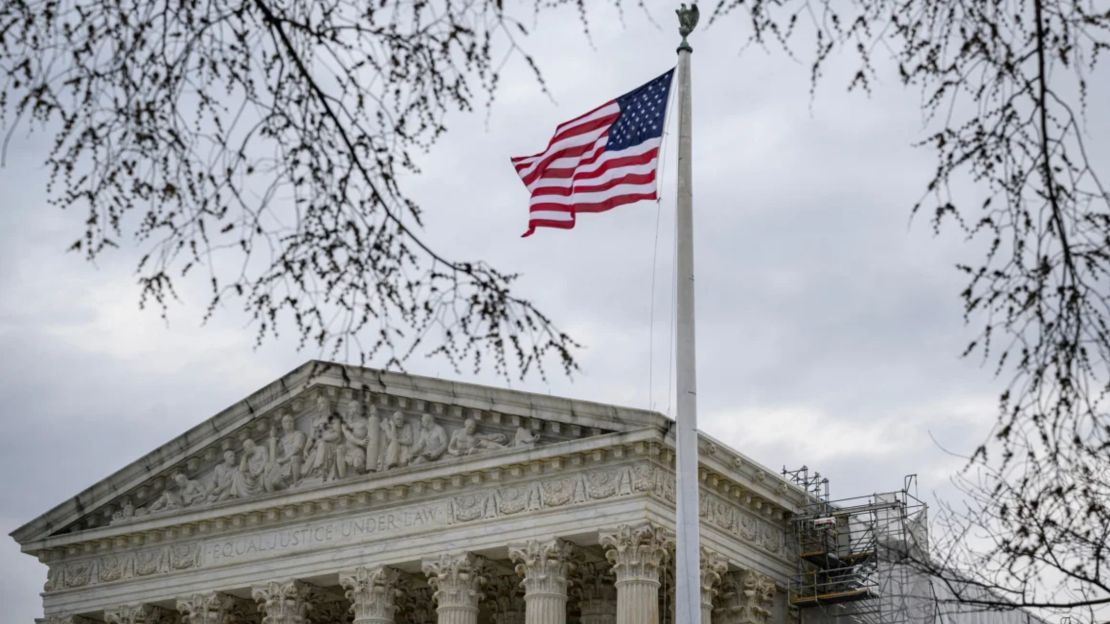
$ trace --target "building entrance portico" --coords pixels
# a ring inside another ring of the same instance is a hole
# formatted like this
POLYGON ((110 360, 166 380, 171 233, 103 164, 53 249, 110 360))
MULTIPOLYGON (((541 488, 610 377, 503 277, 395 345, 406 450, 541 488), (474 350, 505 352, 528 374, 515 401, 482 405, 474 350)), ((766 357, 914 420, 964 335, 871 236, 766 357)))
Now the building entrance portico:
MULTIPOLYGON (((650 624, 673 621, 674 455, 670 421, 661 414, 311 361, 12 533, 24 549, 50 567, 43 594, 44 622, 305 624, 351 622, 359 624, 650 624)), ((734 451, 704 437, 701 463, 703 620, 717 624, 781 624, 788 619, 784 590, 794 566, 786 547, 786 518, 806 500, 804 492, 734 451)))

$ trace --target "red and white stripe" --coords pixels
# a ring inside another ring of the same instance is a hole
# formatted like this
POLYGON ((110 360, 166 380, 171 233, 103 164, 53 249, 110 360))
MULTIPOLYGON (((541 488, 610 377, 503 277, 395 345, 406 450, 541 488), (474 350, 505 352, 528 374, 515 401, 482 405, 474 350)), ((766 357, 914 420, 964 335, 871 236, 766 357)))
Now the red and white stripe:
POLYGON ((545 150, 532 156, 515 157, 511 159, 519 175, 531 194, 528 230, 523 236, 530 236, 538 226, 566 229, 574 228, 576 212, 602 212, 624 204, 657 199, 656 180, 661 138, 654 138, 620 151, 605 151, 609 131, 620 115, 620 106, 613 100, 583 115, 559 125, 545 150))

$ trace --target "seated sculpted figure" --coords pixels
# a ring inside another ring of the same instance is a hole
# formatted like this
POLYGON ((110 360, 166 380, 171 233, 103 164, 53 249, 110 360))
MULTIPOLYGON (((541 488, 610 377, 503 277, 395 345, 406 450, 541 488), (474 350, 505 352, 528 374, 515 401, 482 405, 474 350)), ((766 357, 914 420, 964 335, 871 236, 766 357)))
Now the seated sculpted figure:
POLYGON ((286 478, 286 483, 292 487, 301 481, 302 456, 307 440, 306 434, 296 429, 295 418, 289 413, 282 415, 281 422, 282 434, 277 447, 275 462, 280 468, 282 476, 286 478))
POLYGON ((420 428, 412 450, 412 464, 419 464, 434 461, 443 456, 448 447, 448 438, 445 428, 437 423, 434 417, 430 414, 424 414, 421 418, 420 428))
POLYGON ((243 456, 240 462, 240 474, 239 497, 253 496, 264 491, 271 491, 273 483, 270 477, 274 468, 270 462, 269 453, 266 447, 255 443, 253 439, 247 438, 242 442, 243 456))
POLYGON ((452 434, 448 447, 448 453, 455 456, 464 456, 485 450, 489 450, 505 448, 505 436, 501 434, 477 434, 477 423, 471 416, 465 420, 463 427, 452 434))
POLYGON ((208 494, 208 502, 215 502, 232 499, 239 496, 241 481, 241 475, 234 450, 228 449, 223 452, 223 462, 215 466, 214 471, 215 482, 208 494))
POLYGON ((414 436, 411 424, 405 422, 404 415, 399 411, 395 411, 388 420, 382 422, 381 426, 386 442, 382 464, 383 470, 407 465, 411 459, 411 452, 414 441, 414 436))

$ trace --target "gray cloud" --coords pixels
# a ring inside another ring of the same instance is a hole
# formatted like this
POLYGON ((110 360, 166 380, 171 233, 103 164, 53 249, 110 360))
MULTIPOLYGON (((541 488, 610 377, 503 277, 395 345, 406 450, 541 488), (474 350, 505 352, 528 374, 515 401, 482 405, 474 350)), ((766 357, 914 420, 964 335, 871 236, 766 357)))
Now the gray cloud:
MULTIPOLYGON (((695 36, 695 130, 700 422, 703 429, 771 467, 809 463, 833 478, 835 495, 897 488, 904 472, 921 472, 923 491, 941 488, 957 461, 938 450, 929 435, 961 451, 983 438, 999 385, 986 370, 956 358, 970 334, 960 320, 958 293, 963 283, 951 266, 975 252, 950 234, 933 239, 924 220, 910 227, 908 209, 919 196, 931 165, 929 153, 909 147, 922 130, 915 97, 890 83, 868 97, 846 94, 834 77, 821 88, 811 110, 805 66, 754 50, 742 56, 727 23, 695 36)), ((131 251, 119 252, 94 268, 62 250, 79 231, 82 215, 47 207, 42 163, 47 139, 16 139, 0 177, 4 209, 0 214, 0 394, 6 432, 0 439, 0 526, 6 533, 317 353, 296 351, 287 341, 252 349, 253 337, 234 308, 199 328, 203 290, 185 289, 185 305, 173 310, 168 328, 154 313, 137 311, 131 251)), ((542 93, 522 63, 511 63, 503 76, 503 88, 489 115, 455 116, 450 133, 422 160, 422 174, 406 181, 426 211, 429 240, 455 256, 481 259, 523 274, 518 287, 585 344, 581 377, 505 381, 490 374, 455 373, 445 363, 417 358, 408 367, 413 372, 663 410, 667 401, 673 179, 663 180, 665 200, 582 217, 572 232, 544 231, 523 241, 527 198, 507 159, 543 147, 554 125, 648 79, 674 62, 669 7, 655 11, 662 33, 634 10, 623 25, 608 17, 595 22, 592 47, 581 37, 573 13, 543 19, 531 41, 557 104, 542 93), (653 256, 657 264, 653 326, 649 326, 653 256)), ((0 600, 12 621, 28 621, 40 613, 38 593, 46 572, 8 541, 0 540, 0 600)))

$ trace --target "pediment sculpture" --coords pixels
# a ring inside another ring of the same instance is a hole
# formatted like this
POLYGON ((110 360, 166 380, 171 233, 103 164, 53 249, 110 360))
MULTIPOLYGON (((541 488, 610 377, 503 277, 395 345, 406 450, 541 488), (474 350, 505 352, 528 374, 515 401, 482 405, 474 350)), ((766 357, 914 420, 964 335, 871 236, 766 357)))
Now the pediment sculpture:
POLYGON ((191 478, 184 469, 173 471, 164 490, 145 505, 136 506, 130 498, 124 498, 110 519, 112 524, 162 512, 197 507, 411 466, 509 448, 531 448, 540 442, 541 434, 520 421, 512 438, 502 432, 483 431, 474 416, 468 416, 452 431, 433 413, 424 413, 414 417, 399 408, 386 413, 373 403, 367 406, 357 398, 345 400, 340 410, 333 409, 332 401, 321 392, 316 396, 311 415, 302 415, 301 424, 307 424, 306 431, 298 427, 298 419, 292 413, 283 413, 262 440, 245 436, 238 445, 226 444, 214 465, 191 478))

